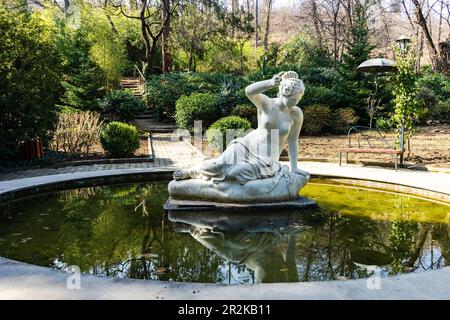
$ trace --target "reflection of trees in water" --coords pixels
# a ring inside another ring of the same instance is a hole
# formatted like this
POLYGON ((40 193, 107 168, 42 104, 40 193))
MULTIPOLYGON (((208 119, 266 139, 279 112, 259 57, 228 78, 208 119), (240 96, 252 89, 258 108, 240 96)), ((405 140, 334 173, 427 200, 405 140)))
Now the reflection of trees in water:
MULTIPOLYGON (((10 254, 6 251, 6 255, 20 260, 64 269, 68 265, 78 265, 82 272, 123 277, 169 280, 215 281, 214 275, 222 261, 188 236, 174 233, 164 218, 162 206, 167 198, 167 185, 163 183, 150 183, 95 187, 64 191, 54 195, 50 195, 32 203, 23 201, 17 211, 26 211, 28 221, 36 223, 33 231, 32 227, 26 234, 32 236, 33 240, 22 245, 21 251, 17 250, 10 254), (55 226, 54 232, 48 233, 42 232, 41 225, 55 226), (40 216, 42 210, 46 212, 48 207, 49 216, 40 216)), ((23 229, 26 223, 15 226, 23 229)), ((17 233, 11 230, 11 234, 17 233)))
MULTIPOLYGON (((323 212, 324 222, 320 225, 307 230, 297 236, 297 262, 300 278, 304 281, 331 280, 346 278, 356 278, 368 275, 363 271, 359 270, 353 262, 357 259, 364 260, 366 252, 369 252, 383 242, 383 234, 380 234, 377 225, 374 221, 367 219, 359 219, 355 224, 355 218, 333 213, 323 212)), ((366 261, 359 261, 363 263, 366 261)))
MULTIPOLYGON (((66 191, 17 203, 0 213, 0 220, 7 222, 0 224, 0 254, 22 261, 61 268, 70 265, 78 265, 83 272, 135 278, 186 281, 211 282, 255 282, 254 276, 246 266, 231 264, 196 241, 190 235, 173 232, 171 223, 164 216, 162 206, 167 198, 166 183, 150 183, 86 188, 66 191), (27 212, 23 216, 15 215, 19 212, 27 212), (10 215, 15 223, 10 223, 10 215), (231 279, 242 276, 246 278, 231 279)), ((274 272, 283 271, 289 281, 307 281, 363 277, 371 274, 364 265, 384 265, 392 274, 420 269, 438 268, 448 263, 450 256, 449 224, 413 222, 414 203, 398 197, 389 214, 390 220, 375 220, 329 212, 325 210, 309 216, 307 220, 292 221, 291 227, 284 230, 274 230, 274 236, 280 238, 276 248, 265 252, 268 256, 282 253, 284 262, 274 272), (305 230, 299 231, 295 224, 310 226, 305 230)))
POLYGON ((450 257, 449 225, 443 224, 419 223, 410 221, 406 215, 408 211, 396 210, 400 208, 393 209, 392 220, 388 221, 373 220, 365 218, 358 218, 332 213, 324 214, 327 218, 321 226, 312 228, 297 235, 297 262, 300 278, 304 281, 340 279, 366 277, 372 274, 366 266, 376 265, 386 268, 390 274, 413 271, 419 269, 441 268, 450 257), (432 257, 431 266, 425 266, 422 260, 425 255, 430 256, 430 250, 439 255, 432 257), (433 241, 431 246, 431 236, 433 241))

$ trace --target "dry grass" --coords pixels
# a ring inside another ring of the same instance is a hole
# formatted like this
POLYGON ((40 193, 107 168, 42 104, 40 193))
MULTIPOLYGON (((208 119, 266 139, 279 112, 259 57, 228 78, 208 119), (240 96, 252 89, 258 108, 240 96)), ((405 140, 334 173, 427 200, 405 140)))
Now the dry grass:
POLYGON ((59 115, 58 123, 51 144, 51 148, 55 151, 59 151, 69 153, 84 153, 89 154, 93 145, 97 143, 99 139, 99 135, 102 125, 102 121, 100 118, 100 114, 88 111, 77 111, 79 112, 63 113, 59 115))
MULTIPOLYGON (((411 148, 405 154, 405 162, 424 165, 432 165, 438 167, 450 168, 450 149, 449 145, 450 137, 450 125, 440 125, 438 126, 432 126, 420 127, 418 132, 411 138, 409 146, 411 148)), ((325 136, 321 137, 301 136, 298 142, 299 146, 299 157, 302 159, 326 159, 338 161, 339 157, 339 148, 346 147, 348 143, 347 135, 339 135, 337 136, 325 136)), ((371 161, 392 162, 393 157, 389 155, 367 154, 350 154, 348 159, 362 161, 371 161)), ((394 140, 394 134, 390 133, 387 135, 390 140, 394 140)))
MULTIPOLYGON (((405 157, 406 163, 431 166, 443 168, 450 168, 450 149, 449 145, 450 137, 450 125, 439 125, 437 126, 428 126, 420 127, 418 132, 410 139, 409 149, 406 150, 405 157)), ((348 146, 348 135, 313 136, 307 136, 301 135, 298 141, 299 151, 299 159, 304 161, 313 160, 332 161, 337 162, 339 159, 339 149, 348 146)), ((387 163, 393 163, 393 156, 380 154, 350 154, 348 159, 353 161, 387 163)), ((211 149, 205 140, 203 143, 203 150, 210 155, 211 149)), ((389 133, 385 135, 389 142, 395 141, 395 133, 389 133)), ((287 152, 283 152, 282 158, 287 157, 287 152)), ((217 152, 212 152, 212 156, 218 156, 217 152)))

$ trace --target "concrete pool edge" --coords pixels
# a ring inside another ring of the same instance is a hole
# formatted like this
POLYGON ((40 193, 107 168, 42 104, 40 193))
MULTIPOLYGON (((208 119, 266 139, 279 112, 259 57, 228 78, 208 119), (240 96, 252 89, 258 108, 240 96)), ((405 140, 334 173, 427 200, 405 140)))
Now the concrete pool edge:
MULTIPOLYGON (((14 261, 0 257, 0 299, 283 299, 450 299, 450 289, 447 284, 450 280, 450 267, 424 272, 407 274, 381 279, 380 289, 371 289, 370 279, 336 281, 240 285, 238 291, 236 285, 227 285, 182 283, 102 277, 90 275, 81 275, 81 290, 68 290, 65 283, 71 274, 52 269, 14 261)), ((412 187, 450 195, 450 176, 446 174, 417 172, 420 175, 402 170, 397 172, 387 169, 348 167, 333 173, 333 168, 306 167, 312 175, 375 181, 412 187), (423 178, 436 182, 435 187, 427 181, 423 178)), ((27 178, 0 182, 0 195, 72 181, 79 181, 106 177, 110 178, 140 174, 165 176, 173 171, 174 167, 163 167, 161 168, 135 169, 124 169, 84 172, 27 178)))
POLYGON ((334 300, 349 299, 356 300, 379 299, 450 299, 450 290, 447 285, 450 281, 450 267, 419 273, 413 273, 390 277, 382 278, 378 287, 369 279, 348 280, 342 281, 285 283, 244 285, 224 285, 192 283, 167 282, 152 280, 141 280, 89 275, 80 275, 79 289, 68 289, 67 283, 72 275, 62 271, 36 266, 14 261, 4 258, 0 258, 0 299, 110 299, 195 300, 209 299, 214 300, 252 300, 256 299, 283 300, 334 300))

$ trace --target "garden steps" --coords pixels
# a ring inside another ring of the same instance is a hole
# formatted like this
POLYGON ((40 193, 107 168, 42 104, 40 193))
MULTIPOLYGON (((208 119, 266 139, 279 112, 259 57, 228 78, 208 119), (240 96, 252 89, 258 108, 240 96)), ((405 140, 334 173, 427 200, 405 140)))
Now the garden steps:
POLYGON ((125 77, 121 79, 119 84, 122 89, 127 89, 133 92, 133 95, 137 97, 142 98, 142 90, 141 90, 139 77, 125 77))
POLYGON ((154 133, 172 133, 175 129, 176 131, 176 127, 174 124, 168 123, 162 123, 157 121, 154 117, 148 118, 136 117, 134 121, 134 122, 141 130, 154 133))
POLYGON ((136 116, 135 119, 154 119, 155 117, 153 113, 149 111, 147 111, 142 114, 136 116))

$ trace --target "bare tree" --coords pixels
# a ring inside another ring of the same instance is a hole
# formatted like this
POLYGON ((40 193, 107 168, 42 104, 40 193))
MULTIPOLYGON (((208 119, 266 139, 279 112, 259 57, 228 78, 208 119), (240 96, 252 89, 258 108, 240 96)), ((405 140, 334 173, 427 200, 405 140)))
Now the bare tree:
POLYGON ((431 60, 432 61, 433 69, 437 68, 436 67, 438 55, 437 49, 433 41, 429 26, 427 25, 427 21, 424 15, 422 10, 422 6, 419 2, 418 0, 412 0, 413 5, 414 3, 415 8, 415 12, 416 18, 418 23, 422 29, 427 45, 431 60))
POLYGON ((268 48, 268 41, 270 25, 270 18, 273 2, 273 0, 265 0, 266 19, 265 24, 264 35, 263 40, 263 44, 265 52, 267 52, 268 48))
POLYGON ((141 35, 144 42, 145 50, 145 54, 144 61, 142 61, 142 68, 145 69, 149 68, 149 72, 154 72, 155 68, 153 64, 157 50, 157 45, 159 40, 170 25, 170 20, 178 6, 178 1, 160 0, 136 0, 137 10, 132 10, 126 0, 105 0, 114 9, 127 18, 139 20, 141 29, 141 35))

